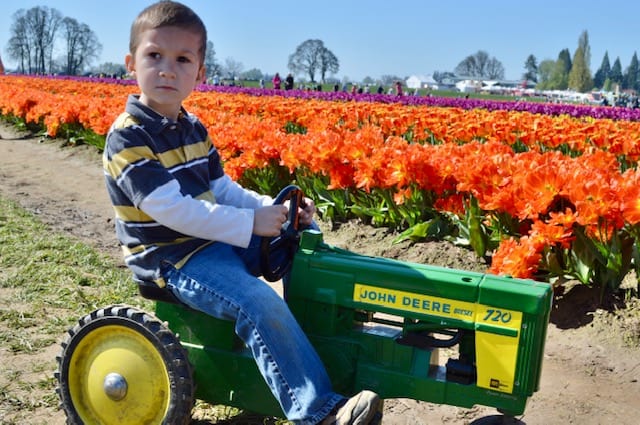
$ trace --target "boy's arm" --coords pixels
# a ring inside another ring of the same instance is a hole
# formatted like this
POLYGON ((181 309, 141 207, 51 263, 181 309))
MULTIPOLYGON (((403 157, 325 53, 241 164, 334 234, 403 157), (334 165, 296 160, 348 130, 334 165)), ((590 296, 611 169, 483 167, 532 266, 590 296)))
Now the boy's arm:
MULTIPOLYGON (((270 196, 262 195, 250 190, 244 188, 236 182, 231 179, 228 175, 226 175, 212 181, 210 187, 215 196, 216 201, 222 204, 255 209, 266 206, 273 205, 273 200, 270 196)), ((300 211, 299 221, 304 225, 311 225, 316 209, 315 205, 312 199, 304 197, 304 209, 300 211)))
POLYGON ((247 208, 256 209, 265 206, 273 205, 273 198, 265 195, 261 195, 251 190, 246 189, 225 174, 225 175, 210 182, 210 187, 215 197, 217 203, 225 205, 230 205, 242 208, 247 208))
POLYGON ((181 193, 179 185, 176 181, 171 181, 159 187, 143 199, 139 206, 145 213, 159 223, 183 234, 208 240, 214 240, 242 247, 247 247, 250 241, 253 230, 254 216, 254 208, 246 208, 220 204, 192 198, 181 193))

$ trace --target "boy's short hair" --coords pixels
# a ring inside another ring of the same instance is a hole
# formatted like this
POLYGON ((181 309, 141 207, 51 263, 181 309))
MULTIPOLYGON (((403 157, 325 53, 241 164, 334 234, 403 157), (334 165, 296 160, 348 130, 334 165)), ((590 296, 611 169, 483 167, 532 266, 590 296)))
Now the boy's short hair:
POLYGON ((201 36, 201 44, 199 50, 201 64, 203 64, 205 56, 207 40, 207 33, 205 25, 197 14, 191 9, 181 3, 169 0, 162 0, 145 8, 137 17, 131 26, 129 52, 134 55, 138 47, 140 34, 147 30, 170 26, 178 27, 185 30, 190 31, 201 36))

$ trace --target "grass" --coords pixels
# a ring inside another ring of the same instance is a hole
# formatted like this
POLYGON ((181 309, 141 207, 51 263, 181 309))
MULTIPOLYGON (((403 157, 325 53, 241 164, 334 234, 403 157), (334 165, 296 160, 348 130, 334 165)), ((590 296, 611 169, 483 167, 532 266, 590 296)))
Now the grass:
POLYGON ((68 316, 68 320, 59 320, 59 326, 50 326, 50 332, 58 332, 60 327, 65 327, 73 323, 78 312, 91 310, 109 304, 125 301, 141 307, 145 306, 143 300, 137 298, 135 285, 132 285, 129 272, 115 264, 113 260, 95 251, 91 247, 62 235, 52 233, 33 216, 10 201, 0 199, 0 288, 12 292, 12 308, 19 310, 2 311, 1 317, 15 317, 18 312, 27 319, 30 311, 20 311, 20 306, 29 306, 32 313, 52 308, 60 312, 57 318, 68 316))
MULTIPOLYGON (((98 308, 117 303, 125 303, 153 312, 153 303, 139 297, 128 270, 109 257, 74 239, 54 233, 36 218, 13 202, 0 197, 0 364, 0 424, 52 424, 51 419, 57 412, 59 401, 55 392, 57 383, 52 376, 56 368, 55 357, 60 351, 59 343, 80 317, 98 308)), ((198 401, 194 410, 193 423, 202 425, 215 423, 256 425, 261 424, 284 424, 288 422, 273 418, 256 417, 231 407, 213 405, 198 401)))
POLYGON ((56 347, 67 331, 80 316, 100 306, 123 301, 144 308, 151 304, 137 296, 127 271, 115 264, 113 260, 96 252, 88 246, 61 235, 54 234, 33 216, 9 200, 0 198, 0 347, 0 360, 4 366, 0 374, 0 424, 47 423, 47 418, 36 419, 32 416, 37 410, 42 416, 52 415, 57 409, 59 402, 55 393, 56 383, 52 375, 56 367, 55 360, 56 347))

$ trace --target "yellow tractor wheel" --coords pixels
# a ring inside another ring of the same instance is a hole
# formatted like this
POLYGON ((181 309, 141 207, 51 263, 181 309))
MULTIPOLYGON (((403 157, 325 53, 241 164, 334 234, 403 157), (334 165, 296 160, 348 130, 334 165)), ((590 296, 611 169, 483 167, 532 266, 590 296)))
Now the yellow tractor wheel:
POLYGON ((122 305, 116 305, 97 310, 84 317, 70 330, 67 338, 62 344, 61 354, 57 357, 58 367, 56 374, 58 382, 58 393, 69 424, 103 424, 108 425, 161 424, 186 424, 190 422, 194 398, 193 374, 186 352, 174 334, 161 322, 153 316, 133 307, 122 305))

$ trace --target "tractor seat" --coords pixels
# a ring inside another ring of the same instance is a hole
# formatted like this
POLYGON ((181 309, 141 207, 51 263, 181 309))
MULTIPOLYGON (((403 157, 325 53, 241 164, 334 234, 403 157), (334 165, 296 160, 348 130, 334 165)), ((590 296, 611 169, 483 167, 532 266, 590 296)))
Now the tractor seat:
POLYGON ((167 289, 159 287, 158 285, 151 281, 137 281, 140 294, 143 298, 156 301, 160 301, 168 303, 177 304, 183 304, 174 294, 167 289))

